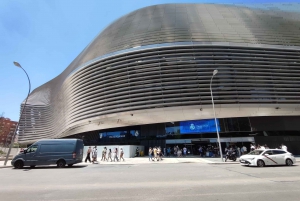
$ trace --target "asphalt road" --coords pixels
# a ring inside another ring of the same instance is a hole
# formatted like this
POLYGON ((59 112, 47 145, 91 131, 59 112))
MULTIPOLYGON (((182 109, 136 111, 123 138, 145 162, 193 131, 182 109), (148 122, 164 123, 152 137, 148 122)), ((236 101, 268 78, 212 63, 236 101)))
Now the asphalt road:
POLYGON ((40 201, 72 201, 121 200, 125 201, 146 200, 170 200, 174 201, 191 200, 206 200, 204 201, 219 200, 243 201, 250 200, 276 201, 289 200, 300 200, 300 166, 284 167, 286 166, 261 168, 253 167, 244 167, 236 164, 214 165, 199 163, 184 163, 172 164, 153 163, 149 164, 129 165, 120 164, 110 165, 100 165, 76 166, 69 168, 59 169, 55 167, 38 167, 34 169, 24 169, 20 170, 8 168, 0 169, 0 200, 7 201, 27 201, 31 200, 40 201))

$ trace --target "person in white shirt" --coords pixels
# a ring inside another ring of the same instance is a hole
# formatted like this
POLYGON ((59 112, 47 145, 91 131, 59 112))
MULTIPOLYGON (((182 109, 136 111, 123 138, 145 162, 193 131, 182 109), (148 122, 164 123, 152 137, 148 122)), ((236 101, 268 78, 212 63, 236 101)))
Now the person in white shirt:
POLYGON ((283 144, 282 143, 281 149, 285 151, 287 151, 287 146, 286 146, 283 144))
POLYGON ((247 153, 247 149, 244 145, 243 147, 243 153, 246 154, 247 153))
POLYGON ((265 150, 265 146, 261 145, 263 146, 260 146, 260 148, 261 150, 265 150))
POLYGON ((97 162, 97 147, 95 146, 92 151, 92 163, 97 162))
POLYGON ((251 151, 254 151, 255 149, 255 147, 252 143, 250 146, 251 151))

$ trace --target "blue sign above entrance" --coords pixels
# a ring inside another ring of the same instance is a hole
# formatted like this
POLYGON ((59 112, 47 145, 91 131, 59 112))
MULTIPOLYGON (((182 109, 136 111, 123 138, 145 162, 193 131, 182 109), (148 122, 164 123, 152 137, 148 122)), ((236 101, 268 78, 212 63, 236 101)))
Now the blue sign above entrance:
MULTIPOLYGON (((213 119, 209 119, 207 120, 200 120, 188 121, 184 121, 180 122, 180 133, 183 134, 192 134, 203 133, 207 133, 216 132, 215 120, 213 119)), ((219 120, 217 118, 217 126, 219 132, 220 130, 219 120)))

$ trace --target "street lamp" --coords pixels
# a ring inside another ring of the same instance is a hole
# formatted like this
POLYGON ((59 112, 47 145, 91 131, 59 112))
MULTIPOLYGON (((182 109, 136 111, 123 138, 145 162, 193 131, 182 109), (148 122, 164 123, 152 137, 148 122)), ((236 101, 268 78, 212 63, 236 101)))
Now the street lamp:
POLYGON ((212 86, 211 88, 213 78, 218 72, 218 70, 214 70, 213 73, 212 78, 211 76, 210 89, 211 95, 213 108, 215 123, 216 128, 217 132, 218 141, 220 154, 222 162, 223 162, 223 156, 221 146, 220 140, 218 127, 217 124, 216 115, 214 105, 214 103, 212 91, 212 86))
POLYGON ((14 143, 15 136, 19 126, 20 121, 22 117, 22 115, 25 109, 27 102, 31 89, 31 83, 29 77, 27 73, 21 66, 19 63, 14 61, 14 65, 22 69, 25 73, 28 79, 29 87, 28 95, 27 96, 22 110, 20 115, 19 120, 16 126, 14 133, 12 137, 10 146, 7 154, 6 157, 4 165, 6 166, 10 152, 11 152, 11 149, 14 143))

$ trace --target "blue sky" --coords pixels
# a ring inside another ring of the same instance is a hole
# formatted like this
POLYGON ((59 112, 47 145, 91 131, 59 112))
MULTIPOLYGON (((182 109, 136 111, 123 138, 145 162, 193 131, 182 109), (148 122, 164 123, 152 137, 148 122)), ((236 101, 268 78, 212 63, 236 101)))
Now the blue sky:
MULTIPOLYGON (((20 104, 26 97, 28 90, 28 83, 27 78, 23 71, 13 65, 13 61, 18 61, 27 72, 29 74, 32 85, 32 90, 52 79, 61 73, 92 40, 109 24, 118 18, 130 12, 143 7, 151 5, 167 3, 266 3, 285 2, 287 1, 256 0, 212 1, 158 0, 110 0, 108 1, 100 0, 7 0, 0 0, 0 7, 0 73, 1 77, 0 82, 0 89, 1 93, 0 104, 0 115, 4 112, 4 116, 16 121, 19 119, 20 104)), ((295 0, 291 2, 300 2, 300 0, 295 0)))

